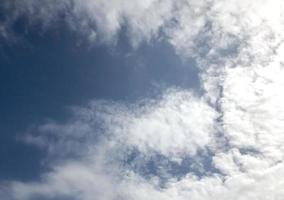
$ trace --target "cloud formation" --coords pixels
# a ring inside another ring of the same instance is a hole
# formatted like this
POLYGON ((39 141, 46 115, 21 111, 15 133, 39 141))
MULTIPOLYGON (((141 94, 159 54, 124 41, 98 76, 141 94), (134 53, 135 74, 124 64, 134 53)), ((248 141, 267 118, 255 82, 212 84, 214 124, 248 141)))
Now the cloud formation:
POLYGON ((85 107, 75 109, 73 118, 66 124, 49 123, 38 127, 39 136, 27 137, 26 141, 48 149, 51 171, 43 175, 41 182, 29 183, 11 182, 9 190, 13 199, 54 198, 65 196, 81 200, 97 199, 101 200, 124 199, 190 199, 195 200, 224 199, 241 200, 256 199, 262 200, 271 199, 282 199, 284 195, 282 176, 284 172, 283 156, 284 96, 281 92, 284 87, 283 77, 284 29, 284 3, 279 0, 270 1, 266 0, 255 1, 251 0, 200 0, 161 1, 155 0, 126 2, 117 0, 107 1, 94 0, 76 1, 42 1, 43 5, 39 8, 38 1, 14 1, 15 14, 4 23, 12 23, 13 18, 24 14, 47 25, 53 25, 61 12, 66 13, 65 20, 70 26, 71 30, 75 30, 90 38, 106 41, 116 40, 120 30, 125 26, 134 45, 138 45, 140 41, 161 38, 172 44, 182 58, 195 58, 198 65, 204 93, 202 97, 197 97, 190 91, 171 91, 158 100, 149 100, 133 105, 125 105, 113 102, 100 102, 96 101, 85 107), (178 174, 173 169, 178 169, 184 173, 178 174))
POLYGON ((121 30, 126 27, 130 39, 133 45, 137 45, 142 40, 149 40, 158 36, 159 29, 163 26, 164 23, 172 18, 171 13, 173 13, 174 3, 170 0, 163 1, 157 0, 134 1, 128 2, 121 0, 113 0, 109 1, 97 0, 96 1, 90 0, 77 1, 69 0, 44 0, 40 1, 32 0, 28 0, 22 1, 16 0, 14 1, 4 1, 3 6, 7 14, 7 15, 2 23, 8 29, 17 20, 22 17, 26 17, 28 20, 30 25, 39 24, 44 29, 54 26, 60 22, 66 23, 72 32, 73 31, 84 36, 92 42, 97 41, 95 42, 113 43, 118 39, 118 35, 121 30))
POLYGON ((15 199, 29 199, 43 195, 51 198, 69 195, 73 198, 86 199, 93 199, 95 195, 100 199, 115 199, 120 197, 124 199, 140 198, 144 199, 146 193, 150 192, 158 196, 165 196, 160 192, 156 191, 155 187, 160 187, 163 181, 169 182, 175 172, 169 172, 175 167, 186 168, 191 166, 182 166, 185 159, 191 159, 192 165, 197 164, 201 165, 198 153, 207 152, 209 148, 214 148, 214 122, 218 115, 206 102, 188 92, 174 90, 167 93, 158 100, 145 101, 131 106, 108 102, 93 102, 85 108, 74 108, 74 118, 65 124, 48 123, 38 127, 39 136, 26 137, 26 142, 32 143, 49 150, 52 171, 44 175, 41 183, 22 183, 16 182, 11 185, 15 199), (151 163, 159 166, 149 169, 151 163), (133 194, 128 192, 131 186, 133 194), (140 188, 135 188, 137 183, 140 188))

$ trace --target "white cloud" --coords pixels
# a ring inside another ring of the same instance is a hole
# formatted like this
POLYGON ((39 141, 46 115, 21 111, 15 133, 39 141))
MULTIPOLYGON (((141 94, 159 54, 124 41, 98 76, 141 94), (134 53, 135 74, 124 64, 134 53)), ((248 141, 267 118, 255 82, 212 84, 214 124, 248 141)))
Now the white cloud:
POLYGON ((43 175, 42 181, 33 183, 12 183, 12 193, 15 199, 30 199, 34 196, 55 197, 62 195, 69 195, 84 200, 93 199, 95 195, 99 199, 115 199, 119 196, 124 199, 133 198, 141 199, 148 198, 151 193, 153 196, 170 198, 155 189, 160 184, 159 175, 153 173, 150 180, 143 176, 132 167, 134 163, 138 165, 145 164, 155 154, 166 156, 169 162, 179 163, 187 156, 195 158, 197 151, 204 151, 209 147, 214 148, 214 121, 218 114, 201 99, 189 92, 173 90, 168 92, 158 100, 149 100, 130 106, 108 102, 91 102, 87 108, 74 108, 75 116, 67 123, 62 125, 54 123, 48 123, 37 128, 41 135, 34 137, 28 136, 26 141, 48 149, 51 171, 43 175), (127 161, 134 151, 141 155, 131 162, 127 161), (128 188, 132 188, 130 192, 128 188))
POLYGON ((136 148, 143 152, 148 152, 149 149, 167 156, 182 154, 189 154, 194 155, 198 150, 203 148, 214 141, 215 126, 214 128, 214 121, 217 117, 216 112, 210 107, 203 100, 193 96, 190 92, 176 92, 165 97, 157 103, 142 109, 142 113, 136 113, 128 119, 124 119, 124 125, 120 126, 122 130, 113 130, 113 132, 120 137, 123 142, 136 148))
POLYGON ((132 105, 126 105, 112 102, 102 101, 93 101, 85 108, 73 108, 75 114, 70 123, 66 124, 49 123, 39 126, 36 131, 42 133, 37 137, 29 135, 25 139, 26 142, 49 148, 50 152, 55 151, 58 155, 58 148, 64 145, 64 153, 69 148, 71 152, 74 146, 85 146, 89 141, 92 145, 103 135, 112 138, 112 140, 145 153, 151 151, 167 156, 174 156, 192 155, 196 154, 198 150, 202 150, 206 146, 213 145, 215 131, 214 122, 218 116, 215 110, 211 107, 202 99, 195 96, 190 91, 169 90, 158 100, 145 100, 132 105), (57 143, 53 144, 55 140, 57 143))
POLYGON ((122 0, 112 0, 108 1, 100 0, 84 0, 80 1, 66 0, 45 0, 41 1, 31 0, 18 0, 14 1, 5 1, 7 14, 5 26, 8 27, 18 19, 24 16, 28 18, 30 25, 41 24, 42 28, 45 29, 58 24, 60 21, 66 23, 71 30, 88 38, 92 42, 97 38, 96 42, 113 43, 118 39, 117 37, 122 28, 126 27, 132 43, 135 46, 143 40, 149 40, 154 37, 157 37, 159 30, 164 24, 166 22, 172 18, 171 14, 174 7, 173 1, 169 0, 162 1, 158 0, 154 0, 134 1, 126 2, 122 0))
MULTIPOLYGON (((55 123, 46 124, 39 127, 40 136, 36 138, 32 137, 26 140, 49 148, 52 171, 43 175, 42 182, 26 183, 10 183, 15 199, 30 199, 33 194, 48 195, 71 194, 82 200, 97 199, 175 199, 179 200, 190 199, 195 200, 220 199, 244 200, 253 199, 264 200, 268 199, 279 200, 283 198, 284 194, 282 177, 284 172, 283 157, 284 95, 280 92, 284 89, 283 75, 284 4, 279 0, 270 1, 266 0, 255 1, 251 0, 216 0, 145 1, 128 1, 88 1, 73 2, 70 16, 67 21, 73 29, 80 27, 81 31, 89 34, 105 36, 102 40, 107 41, 113 40, 123 26, 127 27, 134 45, 140 42, 142 38, 147 39, 161 37, 169 41, 182 57, 193 57, 197 61, 204 91, 204 97, 196 97, 189 92, 177 91, 171 92, 159 100, 130 106, 107 102, 94 102, 86 108, 75 109, 76 116, 70 122, 62 125, 55 123), (186 155, 193 159, 200 156, 197 150, 210 151, 211 166, 216 168, 216 172, 199 176, 193 170, 180 177, 170 174, 165 183, 160 185, 159 175, 153 175, 148 179, 130 167, 126 167, 123 162, 135 149, 142 155, 136 163, 142 164, 155 153, 166 157, 168 162, 173 161, 180 165, 186 155), (53 162, 59 151, 61 162, 53 162), (207 101, 216 108, 208 106, 207 101), (57 142, 51 142, 54 136, 57 142)), ((53 19, 43 14, 50 10, 56 13, 71 1, 45 3, 40 12, 46 23, 53 19)), ((34 1, 22 1, 20 10, 35 15, 37 6, 34 1)))

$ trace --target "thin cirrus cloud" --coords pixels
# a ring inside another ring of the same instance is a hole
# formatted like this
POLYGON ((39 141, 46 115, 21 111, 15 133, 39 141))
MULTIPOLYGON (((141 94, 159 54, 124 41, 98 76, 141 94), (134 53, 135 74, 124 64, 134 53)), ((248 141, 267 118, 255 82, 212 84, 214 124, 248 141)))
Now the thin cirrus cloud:
POLYGON ((282 176, 284 172, 283 155, 283 126, 284 96, 281 92, 284 87, 283 77, 284 25, 284 4, 279 0, 272 1, 234 0, 209 0, 197 1, 193 0, 167 1, 107 1, 91 0, 78 2, 72 1, 45 1, 39 12, 36 1, 15 1, 13 6, 17 8, 15 12, 22 13, 32 17, 35 13, 39 13, 37 20, 52 26, 54 19, 44 15, 50 10, 53 17, 61 11, 68 10, 66 20, 72 30, 79 31, 89 38, 104 41, 115 41, 118 33, 125 25, 133 45, 139 45, 140 41, 161 38, 171 43, 182 58, 195 58, 204 92, 200 98, 190 91, 167 91, 162 98, 154 100, 145 100, 142 104, 124 105, 113 102, 94 102, 85 107, 74 109, 74 115, 68 123, 62 125, 55 123, 41 125, 37 129, 39 136, 27 136, 26 142, 38 145, 48 150, 51 170, 43 175, 39 182, 24 183, 15 181, 7 183, 6 192, 12 199, 55 198, 62 196, 83 200, 96 199, 102 200, 117 199, 191 199, 196 200, 221 199, 281 199, 284 195, 282 176), (174 167, 187 168, 180 176, 172 172, 174 167), (194 165, 198 166, 199 171, 194 170, 194 165))

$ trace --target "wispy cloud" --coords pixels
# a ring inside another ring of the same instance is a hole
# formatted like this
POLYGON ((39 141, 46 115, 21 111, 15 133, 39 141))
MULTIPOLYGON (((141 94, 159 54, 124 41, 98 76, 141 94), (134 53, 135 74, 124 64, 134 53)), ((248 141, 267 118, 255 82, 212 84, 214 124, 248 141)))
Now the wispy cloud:
POLYGON ((90 0, 77 1, 67 0, 57 1, 59 0, 45 0, 41 1, 29 0, 17 1, 4 1, 6 17, 3 23, 8 27, 15 22, 18 18, 23 17, 27 18, 31 26, 35 24, 40 24, 43 29, 45 29, 55 25, 59 22, 65 22, 71 30, 87 38, 92 42, 96 41, 97 42, 112 43, 117 40, 117 36, 123 27, 127 27, 128 33, 131 39, 133 45, 137 45, 142 40, 149 40, 154 37, 158 37, 159 29, 163 26, 165 22, 172 18, 171 14, 175 4, 170 0, 163 1, 153 0, 127 2, 118 0, 105 1, 99 0, 94 1, 90 0))
MULTIPOLYGON (((215 148, 214 139, 215 130, 214 123, 218 115, 207 103, 189 92, 173 90, 166 93, 161 99, 145 101, 131 106, 108 102, 93 102, 87 107, 74 109, 74 118, 65 124, 48 123, 38 127, 39 136, 27 137, 26 141, 47 149, 50 156, 49 160, 52 170, 43 176, 41 183, 22 183, 16 182, 11 185, 13 193, 16 199, 28 199, 40 195, 51 197, 59 195, 69 195, 81 199, 92 199, 95 195, 99 199, 115 199, 120 196, 124 199, 135 198, 135 195, 140 195, 142 200, 148 192, 158 196, 165 196, 155 188, 176 178, 173 173, 167 172, 166 168, 171 171, 175 167, 181 166, 184 159, 191 159, 191 165, 198 164, 202 168, 198 152, 206 152, 210 148, 215 148), (155 170, 151 163, 159 164, 155 170), (128 186, 132 188, 133 194, 129 192, 128 186), (142 170, 149 170, 147 177, 142 176, 148 173, 142 170)), ((182 166, 186 168, 191 166, 182 166)), ((186 173, 181 175, 185 177, 186 173)))

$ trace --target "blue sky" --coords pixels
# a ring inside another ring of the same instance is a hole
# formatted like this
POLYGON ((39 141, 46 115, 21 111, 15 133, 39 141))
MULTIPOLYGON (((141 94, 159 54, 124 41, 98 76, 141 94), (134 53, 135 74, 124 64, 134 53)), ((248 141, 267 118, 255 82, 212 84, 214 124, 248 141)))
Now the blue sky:
POLYGON ((284 3, 280 0, 200 0, 152 0, 127 2, 123 0, 84 0, 80 1, 66 0, 4 0, 0 5, 0 199, 9 200, 146 200, 157 199, 168 200, 251 199, 266 200, 282 199, 284 195, 283 187, 284 163, 283 135, 284 125, 283 65, 284 42, 284 3))
POLYGON ((20 19, 12 26, 20 41, 15 44, 4 43, 2 47, 1 64, 1 152, 1 180, 17 178, 25 180, 35 178, 41 170, 40 164, 42 153, 30 146, 24 144, 18 140, 32 127, 49 120, 65 121, 68 117, 68 106, 82 105, 93 99, 99 99, 128 102, 135 102, 142 98, 157 96, 167 89, 173 87, 190 89, 195 87, 198 91, 199 83, 197 71, 192 60, 184 61, 177 56, 173 48, 167 42, 159 41, 149 44, 145 43, 136 49, 131 47, 124 34, 120 35, 119 43, 112 46, 98 45, 91 46, 86 43, 78 44, 80 39, 65 28, 58 28, 42 32, 39 27, 28 27, 26 20, 20 19))

